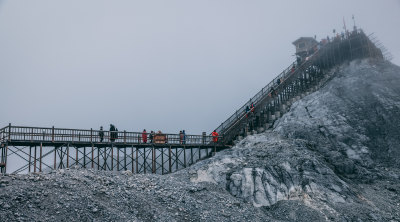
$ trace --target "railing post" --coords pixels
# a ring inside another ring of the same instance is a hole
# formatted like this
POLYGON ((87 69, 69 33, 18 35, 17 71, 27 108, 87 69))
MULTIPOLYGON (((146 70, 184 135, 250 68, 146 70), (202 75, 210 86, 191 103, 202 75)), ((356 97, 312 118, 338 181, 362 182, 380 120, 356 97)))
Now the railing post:
POLYGON ((54 125, 52 128, 52 141, 54 144, 54 125))
POLYGON ((42 143, 40 143, 40 155, 39 159, 40 157, 39 161, 40 165, 39 163, 39 172, 42 172, 42 143))
POLYGON ((169 173, 173 172, 172 171, 172 166, 171 157, 172 159, 171 152, 171 146, 169 146, 169 157, 168 155, 169 161, 169 173))
POLYGON ((154 144, 152 147, 152 173, 155 174, 156 172, 156 158, 154 144))
MULTIPOLYGON (((111 147, 111 171, 113 171, 113 165, 114 157, 113 153, 114 147, 112 142, 111 147)), ((105 171, 107 169, 106 167, 105 171)))
POLYGON ((124 130, 124 144, 126 144, 126 130, 124 130))
POLYGON ((184 144, 183 148, 184 162, 184 168, 188 167, 186 165, 186 148, 184 144))
POLYGON ((37 164, 36 165, 37 157, 37 149, 35 144, 34 155, 34 172, 36 172, 37 164))
POLYGON ((90 138, 90 142, 92 142, 93 132, 92 128, 91 127, 90 138))
POLYGON ((8 141, 11 141, 11 123, 9 123, 9 127, 7 128, 9 128, 8 141))
MULTIPOLYGON (((56 161, 57 147, 55 147, 54 150, 54 165, 53 170, 56 170, 56 161)), ((30 148, 31 150, 31 147, 30 148)), ((29 171, 30 173, 30 170, 29 171)))
POLYGON ((4 157, 4 163, 5 165, 3 170, 5 175, 6 172, 7 174, 7 163, 8 149, 8 144, 7 142, 5 146, 4 157))

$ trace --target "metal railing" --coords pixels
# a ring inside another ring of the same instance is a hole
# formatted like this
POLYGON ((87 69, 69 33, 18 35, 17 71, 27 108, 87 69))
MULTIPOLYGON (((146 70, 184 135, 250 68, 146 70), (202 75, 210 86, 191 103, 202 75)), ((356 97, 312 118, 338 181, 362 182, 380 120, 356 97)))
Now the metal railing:
POLYGON ((5 132, 7 127, 2 127, 4 128, 0 128, 0 142, 4 142, 6 140, 5 135, 6 135, 5 132))
POLYGON ((290 65, 270 82, 264 87, 254 96, 248 101, 240 108, 226 120, 216 129, 217 132, 221 132, 222 133, 226 131, 224 130, 230 128, 231 125, 245 117, 247 113, 245 108, 252 105, 256 106, 270 93, 273 87, 278 85, 276 80, 280 79, 281 80, 280 84, 281 84, 290 76, 296 72, 291 70, 294 65, 296 70, 303 67, 302 66, 306 63, 302 63, 298 68, 298 65, 296 61, 290 65))
MULTIPOLYGON (((186 135, 183 139, 180 134, 176 134, 154 133, 152 136, 151 133, 119 131, 110 131, 74 129, 56 128, 14 126, 10 125, 0 129, 0 137, 3 142, 19 141, 20 142, 40 142, 83 143, 108 143, 112 142, 116 144, 171 144, 194 145, 204 145, 212 143, 214 138, 213 136, 203 135, 186 135)), ((217 141, 222 142, 222 136, 219 136, 217 141)))

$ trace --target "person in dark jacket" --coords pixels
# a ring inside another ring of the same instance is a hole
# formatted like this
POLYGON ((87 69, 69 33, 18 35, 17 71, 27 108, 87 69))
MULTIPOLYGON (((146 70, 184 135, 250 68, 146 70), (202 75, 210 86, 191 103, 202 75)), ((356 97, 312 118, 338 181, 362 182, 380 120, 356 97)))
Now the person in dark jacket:
POLYGON ((270 97, 274 96, 274 89, 272 86, 268 94, 269 98, 270 97))
POLYGON ((104 133, 103 128, 101 125, 99 133, 97 134, 99 134, 100 142, 103 142, 104 137, 104 133))
POLYGON ((109 136, 110 134, 110 141, 113 142, 115 141, 115 126, 112 124, 110 124, 110 129, 109 132, 110 130, 109 136))
POLYGON ((155 135, 154 131, 151 131, 150 136, 149 134, 150 143, 153 143, 154 133, 155 135))
POLYGON ((182 140, 182 144, 186 144, 186 137, 185 130, 182 130, 183 139, 182 140))
POLYGON ((248 115, 248 114, 250 110, 250 107, 248 106, 247 105, 245 110, 246 116, 247 119, 248 115))

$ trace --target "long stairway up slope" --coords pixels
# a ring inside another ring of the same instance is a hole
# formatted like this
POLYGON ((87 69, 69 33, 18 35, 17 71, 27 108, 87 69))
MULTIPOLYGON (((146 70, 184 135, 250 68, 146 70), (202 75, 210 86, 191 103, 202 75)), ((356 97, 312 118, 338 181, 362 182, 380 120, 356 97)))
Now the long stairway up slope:
POLYGON ((309 57, 300 63, 294 62, 262 89, 252 98, 220 125, 216 130, 219 134, 223 136, 225 143, 230 144, 240 135, 246 135, 250 131, 259 128, 267 128, 274 120, 280 116, 281 112, 285 112, 287 106, 291 104, 291 101, 317 85, 327 72, 333 67, 352 60, 369 57, 378 58, 383 59, 382 51, 367 37, 361 29, 342 39, 337 38, 327 44, 321 45, 319 50, 317 50, 309 57), (245 109, 253 104, 255 108, 254 111, 247 112, 245 109))

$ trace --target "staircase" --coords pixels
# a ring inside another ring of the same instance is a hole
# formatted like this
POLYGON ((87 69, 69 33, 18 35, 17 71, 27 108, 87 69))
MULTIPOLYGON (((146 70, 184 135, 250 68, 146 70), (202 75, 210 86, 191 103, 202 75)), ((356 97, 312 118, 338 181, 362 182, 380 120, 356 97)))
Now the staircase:
POLYGON ((229 118, 215 129, 223 138, 225 144, 232 144, 234 140, 242 136, 246 136, 257 131, 262 131, 272 126, 275 120, 285 113, 290 105, 295 101, 306 95, 310 91, 316 91, 318 84, 332 68, 355 59, 368 58, 373 58, 384 59, 381 50, 366 36, 362 30, 358 30, 343 38, 336 38, 329 42, 323 45, 310 56, 306 58, 301 63, 294 62, 278 75, 240 108, 233 113, 229 118), (252 103, 255 107, 254 112, 246 112, 246 107, 250 107, 252 103))

